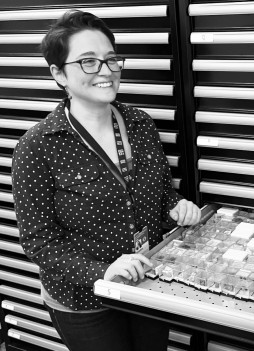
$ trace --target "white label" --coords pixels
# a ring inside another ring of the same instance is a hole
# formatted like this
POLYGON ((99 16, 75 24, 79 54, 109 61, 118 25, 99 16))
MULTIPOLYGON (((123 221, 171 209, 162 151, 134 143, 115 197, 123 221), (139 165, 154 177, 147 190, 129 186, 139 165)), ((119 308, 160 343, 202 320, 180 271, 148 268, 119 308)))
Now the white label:
POLYGON ((6 323, 9 323, 14 325, 18 325, 17 319, 16 321, 14 318, 13 318, 6 316, 5 319, 6 323))
POLYGON ((9 310, 14 310, 14 306, 4 302, 2 302, 2 307, 9 310))
POLYGON ((201 43, 212 43, 214 40, 214 34, 212 33, 192 33, 192 34, 194 41, 192 42, 201 43))
POLYGON ((20 339, 20 334, 16 333, 12 331, 9 331, 8 334, 9 336, 17 339, 20 339))
POLYGON ((109 297, 111 298, 120 300, 120 291, 116 289, 109 288, 103 287, 95 286, 95 291, 94 289, 95 294, 97 294, 103 296, 109 297))
POLYGON ((198 139, 198 146, 204 146, 217 147, 219 144, 219 142, 217 138, 210 138, 208 137, 206 138, 203 137, 198 139))

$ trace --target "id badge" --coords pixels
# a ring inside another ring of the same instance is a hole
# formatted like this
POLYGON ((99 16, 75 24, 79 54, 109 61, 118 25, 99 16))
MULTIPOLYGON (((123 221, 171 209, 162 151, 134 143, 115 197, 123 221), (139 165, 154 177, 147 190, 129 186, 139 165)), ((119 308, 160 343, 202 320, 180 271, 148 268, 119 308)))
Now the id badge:
POLYGON ((148 232, 148 228, 146 225, 142 230, 135 233, 134 236, 134 252, 137 253, 145 254, 146 253, 149 251, 149 245, 148 232))

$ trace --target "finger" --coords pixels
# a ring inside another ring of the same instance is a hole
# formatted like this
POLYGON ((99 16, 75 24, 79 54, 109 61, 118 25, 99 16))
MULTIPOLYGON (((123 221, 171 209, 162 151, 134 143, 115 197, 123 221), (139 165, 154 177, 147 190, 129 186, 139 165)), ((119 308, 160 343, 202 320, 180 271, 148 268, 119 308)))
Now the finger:
POLYGON ((127 267, 113 265, 108 268, 109 269, 105 272, 104 279, 105 280, 111 280, 115 278, 116 276, 120 276, 127 279, 127 280, 131 280, 132 278, 132 277, 126 268, 127 267))
POLYGON ((137 281, 139 277, 138 274, 138 273, 134 264, 135 261, 130 262, 132 263, 125 269, 128 271, 132 278, 131 279, 135 282, 137 281))
POLYGON ((131 274, 128 270, 128 268, 124 269, 123 267, 122 269, 120 269, 117 275, 118 275, 128 280, 132 280, 133 278, 131 274))
POLYGON ((198 208, 198 222, 197 222, 198 224, 201 220, 201 210, 202 209, 198 208))
POLYGON ((192 217, 189 222, 188 225, 194 225, 198 223, 199 223, 199 222, 201 218, 201 210, 194 204, 193 203, 192 210, 192 217))
POLYGON ((126 279, 131 280, 133 279, 132 275, 129 271, 129 265, 125 264, 127 265, 123 265, 119 267, 118 266, 116 270, 115 271, 116 275, 118 275, 126 279))
POLYGON ((144 269, 140 261, 138 260, 133 260, 132 263, 134 266, 136 270, 138 277, 138 279, 144 279, 144 269))
POLYGON ((200 209, 195 205, 192 208, 192 217, 189 222, 188 225, 194 225, 198 223, 200 221, 201 213, 200 209))
POLYGON ((153 266, 153 264, 148 258, 141 254, 133 254, 131 255, 132 259, 133 260, 137 260, 151 267, 153 266))
POLYGON ((196 207, 192 202, 188 201, 186 205, 186 210, 185 217, 182 223, 183 226, 190 225, 192 225, 195 220, 196 220, 196 216, 197 214, 195 210, 196 207))
POLYGON ((116 260, 123 262, 129 262, 132 258, 133 255, 129 254, 123 254, 116 260))
POLYGON ((194 222, 190 225, 194 225, 200 222, 201 216, 201 211, 196 205, 193 211, 194 213, 192 222, 194 222))
POLYGON ((187 211, 186 216, 182 225, 184 226, 188 226, 193 225, 196 223, 196 215, 192 210, 188 212, 187 211))
POLYGON ((178 214, 178 219, 177 224, 182 226, 184 222, 187 210, 187 204, 188 203, 184 202, 179 205, 178 214))
POLYGON ((178 212, 175 210, 171 210, 170 213, 171 218, 175 221, 177 222, 179 218, 178 217, 178 212))

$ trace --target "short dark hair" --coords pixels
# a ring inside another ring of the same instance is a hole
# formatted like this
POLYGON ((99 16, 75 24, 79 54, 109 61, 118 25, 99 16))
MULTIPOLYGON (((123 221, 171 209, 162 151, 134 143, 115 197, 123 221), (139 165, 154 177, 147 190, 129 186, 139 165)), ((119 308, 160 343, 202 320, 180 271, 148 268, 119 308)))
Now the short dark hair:
POLYGON ((105 34, 110 41, 115 51, 116 49, 114 33, 109 29, 103 20, 92 14, 88 12, 84 12, 79 10, 69 10, 54 23, 50 28, 48 32, 43 39, 41 45, 41 51, 49 66, 54 64, 60 69, 65 62, 69 52, 69 39, 72 35, 81 31, 85 29, 94 30, 100 31, 105 34))

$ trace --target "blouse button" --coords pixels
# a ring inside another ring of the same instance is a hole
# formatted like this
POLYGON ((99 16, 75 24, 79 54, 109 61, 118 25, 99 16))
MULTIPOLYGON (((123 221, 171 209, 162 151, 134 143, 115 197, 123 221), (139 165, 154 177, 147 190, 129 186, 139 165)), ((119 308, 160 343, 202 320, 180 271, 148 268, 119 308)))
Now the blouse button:
POLYGON ((149 153, 147 156, 148 159, 151 159, 152 157, 149 153))
POLYGON ((130 229, 134 229, 134 224, 130 224, 129 227, 130 229))
POLYGON ((75 178, 77 179, 81 179, 82 177, 80 173, 79 172, 75 178))
POLYGON ((131 201, 127 201, 126 204, 128 207, 131 206, 131 201))

